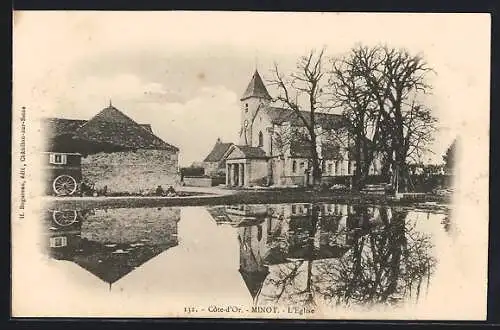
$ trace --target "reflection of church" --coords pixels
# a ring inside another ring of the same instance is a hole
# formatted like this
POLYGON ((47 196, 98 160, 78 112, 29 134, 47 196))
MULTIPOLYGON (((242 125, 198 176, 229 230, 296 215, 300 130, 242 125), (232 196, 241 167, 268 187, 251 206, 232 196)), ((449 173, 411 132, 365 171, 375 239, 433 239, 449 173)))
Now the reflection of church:
POLYGON ((72 261, 110 285, 110 286, 127 274, 137 269, 144 263, 170 248, 178 245, 177 234, 177 223, 180 219, 180 209, 167 208, 134 209, 81 210, 47 210, 46 215, 46 236, 48 240, 48 253, 54 259, 72 261))
MULTIPOLYGON (((301 261, 309 262, 341 259, 351 247, 352 242, 379 225, 384 221, 380 218, 391 219, 390 210, 385 209, 383 216, 379 207, 353 206, 329 203, 323 204, 295 203, 289 204, 266 205, 267 213, 258 224, 238 227, 238 238, 240 249, 240 264, 239 271, 247 287, 255 302, 264 286, 272 285, 272 283, 265 284, 273 270, 282 265, 301 265, 301 261)), ((247 210, 246 216, 250 216, 253 205, 247 205, 238 207, 247 210)), ((264 205, 260 205, 257 209, 261 212, 264 205)))
POLYGON ((240 273, 249 291, 254 299, 257 297, 269 273, 270 267, 302 260, 310 261, 322 259, 341 258, 349 248, 348 243, 349 234, 347 226, 348 218, 354 211, 350 206, 335 204, 325 204, 315 205, 307 203, 295 203, 293 204, 261 205, 235 205, 228 207, 212 207, 208 209, 216 222, 223 224, 230 224, 238 228, 238 238, 240 250, 240 273), (241 217, 257 219, 248 225, 242 225, 241 217))

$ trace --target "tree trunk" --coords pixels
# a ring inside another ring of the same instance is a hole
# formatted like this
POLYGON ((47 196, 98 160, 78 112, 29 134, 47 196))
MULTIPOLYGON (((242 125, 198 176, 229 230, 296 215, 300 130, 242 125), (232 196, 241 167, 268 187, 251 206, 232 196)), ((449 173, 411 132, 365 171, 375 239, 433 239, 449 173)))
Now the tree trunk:
POLYGON ((316 135, 314 131, 310 132, 311 144, 312 166, 312 176, 313 186, 318 188, 321 184, 322 173, 321 172, 321 165, 319 160, 319 156, 316 147, 317 149, 316 140, 316 135))

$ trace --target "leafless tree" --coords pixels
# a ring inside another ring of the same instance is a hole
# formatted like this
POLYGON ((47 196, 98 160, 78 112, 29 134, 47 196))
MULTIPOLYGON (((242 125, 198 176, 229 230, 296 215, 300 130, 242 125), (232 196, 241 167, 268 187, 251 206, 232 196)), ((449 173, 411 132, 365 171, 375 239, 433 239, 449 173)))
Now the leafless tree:
POLYGON ((424 105, 424 97, 432 87, 425 81, 431 70, 421 55, 412 55, 407 50, 391 48, 384 46, 369 47, 357 46, 348 55, 334 60, 329 85, 336 103, 342 107, 348 128, 355 137, 356 151, 355 156, 360 162, 356 170, 357 181, 362 182, 376 153, 382 153, 385 159, 391 166, 399 192, 407 190, 409 175, 407 165, 408 161, 418 159, 427 148, 432 139, 436 121, 429 108, 424 105))
MULTIPOLYGON (((273 77, 270 82, 277 87, 279 95, 276 97, 276 101, 281 102, 285 108, 290 109, 294 114, 300 123, 303 130, 299 129, 289 133, 298 134, 304 139, 307 146, 310 150, 312 167, 312 177, 314 185, 319 185, 321 181, 321 161, 318 152, 318 135, 322 133, 317 129, 322 123, 318 122, 318 113, 323 113, 327 112, 332 108, 324 89, 328 81, 324 68, 325 54, 325 49, 318 51, 312 50, 309 54, 300 58, 297 64, 295 71, 287 75, 283 74, 275 63, 273 71, 273 77)), ((283 133, 283 142, 291 141, 283 133)))

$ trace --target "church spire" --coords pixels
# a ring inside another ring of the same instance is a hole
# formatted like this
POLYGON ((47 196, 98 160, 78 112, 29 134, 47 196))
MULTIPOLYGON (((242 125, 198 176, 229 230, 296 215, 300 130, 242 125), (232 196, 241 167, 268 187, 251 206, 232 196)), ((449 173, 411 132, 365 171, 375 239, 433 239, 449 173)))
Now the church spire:
POLYGON ((267 99, 271 99, 271 98, 257 69, 258 68, 256 68, 253 76, 243 95, 240 100, 242 101, 251 97, 254 97, 267 99))

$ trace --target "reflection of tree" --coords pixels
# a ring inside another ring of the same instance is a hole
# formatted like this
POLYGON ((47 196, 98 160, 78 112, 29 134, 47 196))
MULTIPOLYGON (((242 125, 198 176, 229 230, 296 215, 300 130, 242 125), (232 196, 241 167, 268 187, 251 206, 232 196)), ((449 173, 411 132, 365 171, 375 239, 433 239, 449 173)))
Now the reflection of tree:
POLYGON ((320 267, 322 282, 319 286, 322 293, 327 300, 335 301, 339 304, 362 303, 378 303, 395 302, 405 297, 419 296, 423 281, 429 278, 435 264, 435 259, 428 253, 432 246, 428 236, 416 231, 413 223, 406 221, 407 211, 397 210, 392 210, 392 217, 389 216, 387 208, 379 208, 381 225, 374 228, 366 234, 360 233, 353 238, 351 250, 334 262, 324 262, 320 267))
POLYGON ((327 234, 340 237, 344 235, 348 237, 349 250, 344 254, 337 257, 322 254, 321 249, 314 246, 314 239, 318 230, 324 231, 324 220, 319 221, 319 208, 314 205, 309 214, 308 226, 302 225, 302 231, 307 230, 308 235, 302 239, 300 258, 276 265, 264 284, 267 288, 261 295, 262 300, 274 303, 281 302, 305 307, 315 305, 315 296, 340 304, 393 303, 405 298, 419 297, 423 283, 427 283, 435 265, 435 259, 429 254, 432 247, 429 236, 415 230, 415 225, 411 220, 407 220, 407 211, 383 208, 354 207, 354 212, 348 216, 347 228, 327 234))
POLYGON ((296 249, 300 249, 301 259, 277 265, 278 270, 274 276, 270 276, 267 281, 268 285, 273 287, 272 293, 262 294, 266 301, 276 303, 281 302, 283 297, 287 304, 294 304, 301 305, 305 307, 311 307, 315 305, 314 297, 313 274, 313 262, 317 252, 314 246, 314 240, 319 228, 319 209, 318 205, 312 205, 308 218, 309 221, 303 229, 307 231, 307 235, 298 235, 298 240, 289 248, 296 249))
POLYGON ((441 223, 442 224, 445 231, 449 233, 452 228, 452 225, 449 214, 446 214, 441 223))

